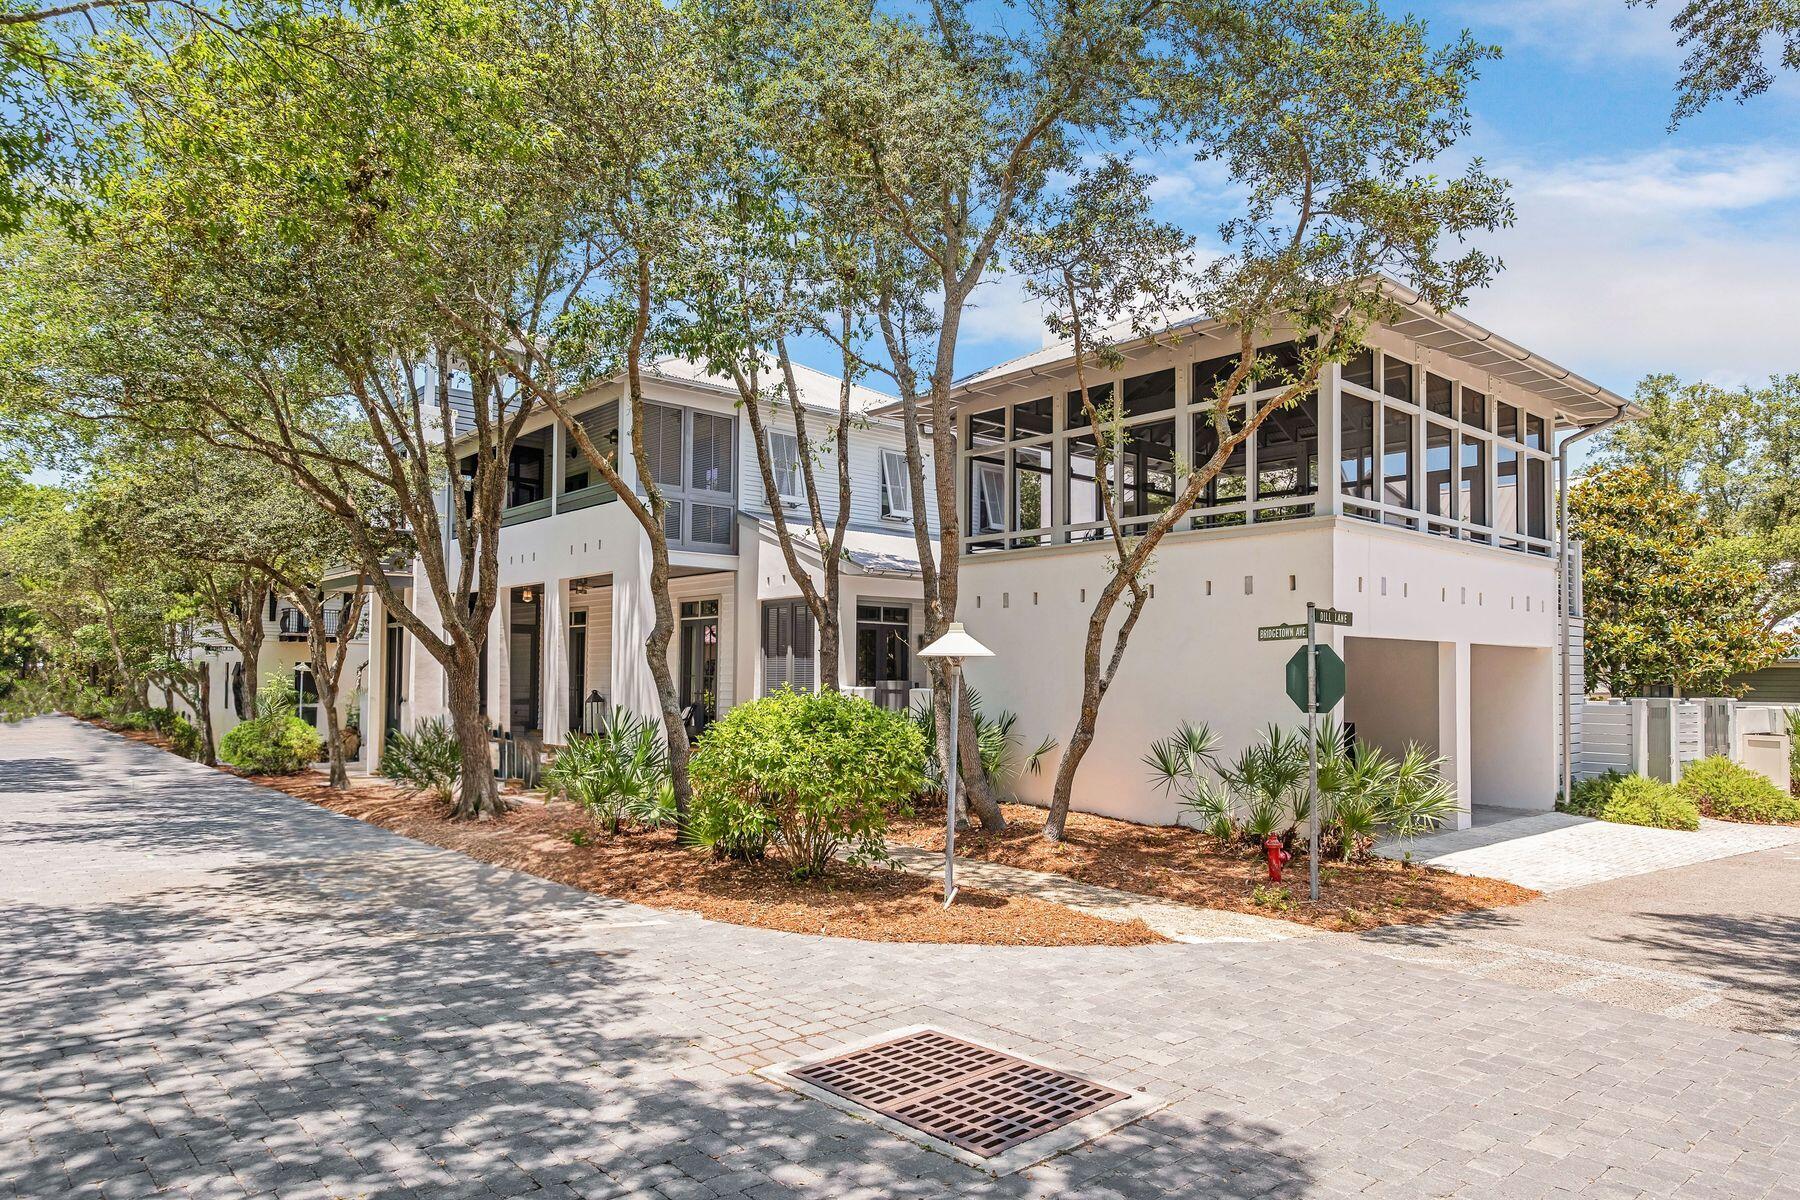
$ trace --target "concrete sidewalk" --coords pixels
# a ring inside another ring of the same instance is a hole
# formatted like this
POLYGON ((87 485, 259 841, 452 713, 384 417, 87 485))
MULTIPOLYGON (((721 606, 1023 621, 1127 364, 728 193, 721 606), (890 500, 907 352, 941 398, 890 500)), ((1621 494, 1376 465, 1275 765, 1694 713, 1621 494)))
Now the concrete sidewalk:
POLYGON ((1377 853, 1396 860, 1410 853, 1412 861, 1463 874, 1500 879, 1543 892, 1553 892, 1800 843, 1800 827, 1737 824, 1703 819, 1699 831, 1654 829, 1599 821, 1558 812, 1546 812, 1400 842, 1390 841, 1377 846, 1377 853))

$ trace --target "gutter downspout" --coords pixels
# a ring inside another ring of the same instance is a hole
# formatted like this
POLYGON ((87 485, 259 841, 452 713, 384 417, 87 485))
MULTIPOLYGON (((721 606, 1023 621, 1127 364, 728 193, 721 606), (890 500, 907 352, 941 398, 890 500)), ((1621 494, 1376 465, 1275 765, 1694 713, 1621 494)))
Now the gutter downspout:
POLYGON ((1572 790, 1571 731, 1571 706, 1568 680, 1571 646, 1571 608, 1572 590, 1569 585, 1568 478, 1568 453, 1574 444, 1620 423, 1627 415, 1622 407, 1603 421, 1581 429, 1563 440, 1557 450, 1558 516, 1558 542, 1557 575, 1559 587, 1559 631, 1560 659, 1559 663, 1561 797, 1567 803, 1572 790))

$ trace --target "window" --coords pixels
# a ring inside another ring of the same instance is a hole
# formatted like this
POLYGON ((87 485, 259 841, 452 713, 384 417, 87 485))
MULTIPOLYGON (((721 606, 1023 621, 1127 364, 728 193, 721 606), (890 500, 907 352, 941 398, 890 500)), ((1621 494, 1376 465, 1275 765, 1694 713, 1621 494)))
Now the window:
POLYGON ((1496 417, 1496 430, 1500 436, 1516 441, 1520 438, 1519 410, 1514 406, 1503 401, 1496 401, 1495 407, 1496 417))
MULTIPOLYGON (((1078 391, 1070 391, 1067 395, 1066 425, 1071 429, 1092 428, 1093 421, 1083 405, 1078 391)), ((1088 387, 1088 399, 1103 421, 1108 418, 1113 395, 1113 387, 1111 383, 1088 387)))
POLYGON ((1383 420, 1383 444, 1382 451, 1383 499, 1386 504, 1408 509, 1415 508, 1413 460, 1414 417, 1409 413, 1390 408, 1385 410, 1383 420))
POLYGON ((1383 393, 1389 397, 1411 403, 1415 402, 1414 391, 1414 370, 1412 364, 1391 356, 1383 354, 1383 393))
POLYGON ((1256 499, 1311 496, 1316 494, 1318 481, 1317 395, 1308 395, 1296 406, 1272 412, 1257 430, 1257 462, 1256 499))
POLYGON ((1494 528, 1503 534, 1523 531, 1520 522, 1524 512, 1519 493, 1519 451, 1504 443, 1497 443, 1495 447, 1496 476, 1494 528))
POLYGON ((909 472, 904 452, 884 448, 881 452, 881 490, 882 516, 893 518, 908 518, 912 516, 909 472))
POLYGON ((298 664, 295 668, 293 683, 297 698, 296 715, 314 727, 318 727, 320 720, 319 695, 313 673, 310 666, 306 664, 298 664))
POLYGON ((682 620, 689 620, 705 618, 716 618, 719 614, 719 599, 711 599, 683 602, 680 607, 680 615, 682 620))
POLYGON ((1456 515, 1455 486, 1452 458, 1455 436, 1451 428, 1429 420, 1426 424, 1425 461, 1426 512, 1431 516, 1454 519, 1456 515))
POLYGON ((770 459, 778 495, 783 501, 797 502, 803 498, 802 481, 797 435, 771 429, 768 434, 770 459))
POLYGON ((1342 380, 1373 390, 1375 389, 1375 352, 1368 348, 1363 348, 1355 353, 1343 363, 1340 372, 1342 380))
MULTIPOLYGON (((1065 446, 1067 489, 1066 503, 1069 525, 1082 525, 1104 520, 1104 507, 1097 477, 1097 448, 1092 433, 1083 433, 1068 440, 1065 446)), ((1082 540, 1088 535, 1078 532, 1075 540, 1082 540)))
POLYGON ((508 464, 508 479, 507 506, 511 507, 535 502, 544 496, 544 475, 545 455, 543 447, 519 442, 514 445, 508 464))
POLYGON ((971 413, 968 420, 969 443, 972 448, 990 446, 1006 440, 1006 411, 1003 407, 976 413, 971 413))
POLYGON ((1486 475, 1487 443, 1481 439, 1464 436, 1461 440, 1461 507, 1462 520, 1474 525, 1487 525, 1489 512, 1486 475))
POLYGON ((1018 404, 1013 407, 1012 437, 1018 439, 1047 435, 1053 432, 1053 397, 1046 396, 1032 401, 1018 404))
POLYGON ((855 686, 876 688, 876 703, 889 708, 904 709, 910 688, 911 672, 910 610, 903 605, 859 604, 856 609, 855 686))
POLYGON ((1340 469, 1343 493, 1348 497, 1371 502, 1375 500, 1375 404, 1371 401, 1345 394, 1342 399, 1340 469))
POLYGON ((1545 450, 1549 448, 1547 442, 1545 417, 1527 413, 1525 419, 1526 436, 1525 443, 1531 449, 1545 450))
POLYGON ((1426 407, 1430 413, 1452 420, 1456 420, 1456 413, 1454 409, 1454 386, 1452 381, 1432 373, 1426 373, 1426 407))
POLYGON ((1121 474, 1121 515, 1125 517, 1150 516, 1166 510, 1173 502, 1175 482, 1174 467, 1174 424, 1172 420, 1130 427, 1123 432, 1119 455, 1121 474))
POLYGON ((1196 363, 1193 369, 1193 403, 1200 404, 1216 400, 1220 389, 1227 383, 1239 364, 1239 355, 1231 354, 1196 363))
POLYGON ((1013 455, 1012 529, 1015 535, 1013 545, 1037 545, 1046 539, 1041 536, 1051 527, 1052 465, 1051 450, 1047 445, 1015 448, 1013 455))
POLYGON ((1547 539, 1549 535, 1549 507, 1547 481, 1549 464, 1547 460, 1530 456, 1526 461, 1526 483, 1527 487, 1525 532, 1532 538, 1547 539))
MULTIPOLYGON (((1221 466, 1217 475, 1207 484, 1199 504, 1203 507, 1234 504, 1248 497, 1247 442, 1239 442, 1221 466)), ((1218 451, 1219 443, 1217 432, 1209 413, 1196 415, 1194 422, 1194 460, 1199 466, 1209 462, 1218 451)), ((1245 517, 1243 513, 1226 513, 1196 518, 1196 526, 1203 527, 1244 524, 1245 517)))
POLYGON ((1486 397, 1484 393, 1465 387, 1461 390, 1461 421, 1467 426, 1478 429, 1487 429, 1486 397))
POLYGON ((1127 379, 1123 386, 1123 412, 1126 417, 1144 416, 1173 409, 1175 405, 1175 373, 1173 368, 1127 379))
POLYGON ((1004 532, 1004 490, 1005 484, 1003 463, 993 458, 971 459, 969 477, 969 532, 972 537, 1004 532))

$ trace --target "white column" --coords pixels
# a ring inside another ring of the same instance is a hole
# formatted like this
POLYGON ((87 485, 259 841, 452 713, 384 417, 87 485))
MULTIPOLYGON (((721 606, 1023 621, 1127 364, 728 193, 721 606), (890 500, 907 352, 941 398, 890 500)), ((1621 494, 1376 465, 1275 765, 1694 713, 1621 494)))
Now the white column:
POLYGON ((554 515, 558 510, 565 477, 566 459, 566 434, 560 418, 551 423, 551 468, 547 475, 547 485, 549 489, 550 511, 554 515))
POLYGON ((361 727, 364 743, 364 762, 372 770, 379 765, 385 747, 386 729, 385 697, 387 692, 387 677, 393 666, 387 660, 386 626, 388 610, 379 592, 371 592, 366 609, 369 629, 367 649, 368 661, 362 705, 361 727))
MULTIPOLYGON (((737 635, 733 642, 734 665, 731 704, 745 703, 759 695, 759 675, 761 647, 761 606, 759 600, 762 541, 760 522, 741 514, 738 518, 738 553, 734 581, 733 617, 737 635)), ((728 703, 722 696, 719 704, 721 716, 728 703)))
MULTIPOLYGON (((1318 432, 1319 490, 1315 513, 1319 515, 1339 515, 1343 511, 1339 455, 1341 435, 1342 396, 1341 387, 1341 364, 1328 363, 1321 374, 1317 389, 1316 418, 1318 432)), ((1379 434, 1380 422, 1378 412, 1376 429, 1379 434)))
POLYGON ((486 714, 490 726, 505 729, 510 728, 510 648, 509 642, 510 616, 510 589, 502 587, 499 591, 488 625, 487 640, 487 677, 486 714))
POLYGON ((1437 685, 1438 711, 1438 752, 1442 756, 1444 777, 1453 784, 1457 800, 1457 811, 1452 824, 1457 829, 1468 828, 1472 823, 1472 763, 1470 683, 1471 660, 1469 643, 1441 641, 1438 646, 1437 685))
POLYGON ((545 743, 560 743, 565 740, 569 727, 568 695, 570 580, 546 582, 543 589, 542 616, 542 650, 540 667, 541 709, 540 722, 545 743))

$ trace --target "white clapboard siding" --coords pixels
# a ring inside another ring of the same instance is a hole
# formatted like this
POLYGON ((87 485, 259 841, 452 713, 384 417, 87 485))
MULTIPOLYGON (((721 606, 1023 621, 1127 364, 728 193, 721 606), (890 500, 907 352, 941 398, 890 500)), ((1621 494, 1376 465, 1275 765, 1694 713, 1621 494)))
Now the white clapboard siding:
MULTIPOLYGON (((911 523, 903 518, 885 517, 882 510, 881 481, 881 450, 902 451, 905 446, 900 428, 884 425, 853 426, 850 437, 851 519, 853 526, 873 529, 892 528, 897 532, 911 532, 911 523)), ((827 523, 835 519, 838 495, 837 469, 829 419, 823 414, 808 414, 808 430, 816 456, 813 466, 822 508, 827 523)), ((770 511, 754 440, 748 421, 739 421, 740 482, 738 499, 742 511, 762 516, 770 511)), ((776 411, 766 417, 767 428, 792 434, 794 425, 790 415, 776 411)), ((927 508, 932 531, 937 529, 934 487, 931 482, 927 449, 927 508)), ((805 517, 808 510, 803 500, 786 506, 790 517, 805 517)))
MULTIPOLYGON (((1570 620, 1570 649, 1568 669, 1563 673, 1569 697, 1571 761, 1575 764, 1575 773, 1580 776, 1583 758, 1582 743, 1586 708, 1584 637, 1583 620, 1577 617, 1570 620)), ((1561 697, 1555 694, 1555 681, 1552 680, 1552 692, 1554 733, 1560 769, 1562 706, 1561 697)), ((1558 658, 1561 654, 1559 641, 1556 651, 1558 658)))

